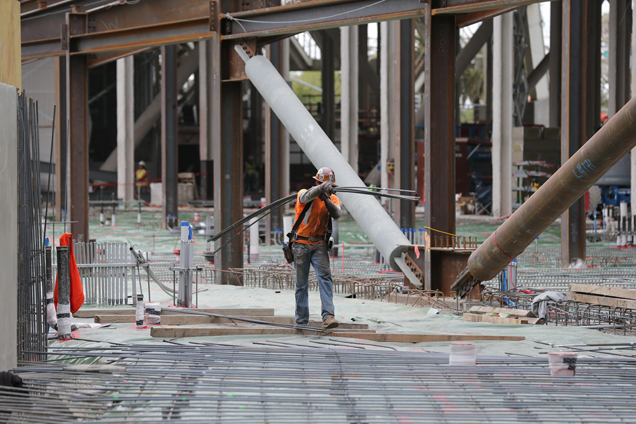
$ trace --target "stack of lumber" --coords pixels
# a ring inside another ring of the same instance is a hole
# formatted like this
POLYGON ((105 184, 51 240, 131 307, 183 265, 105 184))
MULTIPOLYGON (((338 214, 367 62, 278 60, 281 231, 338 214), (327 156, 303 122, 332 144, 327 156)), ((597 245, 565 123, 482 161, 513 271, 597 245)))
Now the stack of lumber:
POLYGON ((535 317, 531 310, 523 309, 502 308, 482 306, 473 306, 468 313, 464 313, 463 317, 464 321, 477 322, 484 322, 496 324, 543 324, 543 320, 535 317))
POLYGON ((619 308, 632 309, 636 309, 636 290, 632 289, 616 288, 596 285, 580 284, 569 284, 569 292, 566 293, 566 299, 569 301, 619 308))

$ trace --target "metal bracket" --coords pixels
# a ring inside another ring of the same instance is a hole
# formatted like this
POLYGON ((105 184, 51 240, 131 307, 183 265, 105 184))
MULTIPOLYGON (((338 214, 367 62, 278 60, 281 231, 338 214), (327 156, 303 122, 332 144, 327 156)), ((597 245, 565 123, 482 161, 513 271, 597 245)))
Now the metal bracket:
POLYGON ((217 1, 213 0, 209 1, 209 30, 213 32, 217 32, 217 28, 218 8, 217 1))
POLYGON ((407 264, 405 258, 406 260, 406 255, 403 251, 400 257, 394 257, 394 261, 403 272, 406 277, 418 288, 423 288, 423 285, 421 281, 415 274, 407 264))
POLYGON ((61 27, 61 50, 65 51, 68 50, 68 25, 66 24, 62 24, 61 27))
POLYGON ((97 27, 96 18, 92 17, 91 17, 87 19, 87 32, 89 33, 93 33, 97 31, 97 27))
POLYGON ((422 271, 416 263, 409 255, 408 253, 404 253, 404 257, 405 261, 406 264, 420 281, 423 288, 425 286, 423 276, 424 275, 422 271))

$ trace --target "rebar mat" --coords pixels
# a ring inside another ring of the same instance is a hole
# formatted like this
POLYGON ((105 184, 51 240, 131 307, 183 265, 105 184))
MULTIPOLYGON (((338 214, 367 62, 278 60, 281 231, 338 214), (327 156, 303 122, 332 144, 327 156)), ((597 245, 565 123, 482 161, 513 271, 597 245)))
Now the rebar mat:
POLYGON ((29 423, 40 422, 54 423, 76 421, 123 422, 155 422, 178 419, 184 422, 316 423, 320 422, 343 423, 439 422, 454 423, 491 422, 632 422, 636 409, 633 400, 636 395, 636 361, 625 359, 579 359, 575 377, 551 377, 547 358, 478 357, 477 366, 449 366, 446 354, 350 349, 250 348, 199 343, 187 345, 164 343, 152 345, 119 345, 108 348, 49 348, 49 362, 31 363, 16 370, 26 383, 23 393, 0 392, 0 411, 13 414, 8 421, 29 423), (76 364, 92 364, 89 372, 76 364))

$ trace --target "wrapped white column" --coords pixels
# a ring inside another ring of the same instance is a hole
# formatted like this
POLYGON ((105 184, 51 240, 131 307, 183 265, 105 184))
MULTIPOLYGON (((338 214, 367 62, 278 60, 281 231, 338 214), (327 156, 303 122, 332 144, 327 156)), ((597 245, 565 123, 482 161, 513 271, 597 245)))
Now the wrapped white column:
POLYGON ((58 339, 66 339, 71 338, 71 327, 70 318, 71 314, 70 309, 70 288, 69 255, 69 250, 68 246, 58 246, 57 251, 58 287, 58 301, 57 310, 58 332, 58 339))
POLYGON ((137 294, 136 313, 136 327, 139 328, 143 327, 144 319, 144 309, 143 294, 137 294))
POLYGON ((192 279, 193 253, 192 231, 189 223, 184 221, 181 226, 180 266, 181 270, 179 273, 178 306, 190 308, 192 305, 192 279))
MULTIPOLYGON (((45 254, 46 282, 46 299, 47 319, 47 323, 53 328, 57 329, 57 316, 54 303, 54 299, 52 277, 52 250, 51 246, 46 246, 45 250, 45 254)), ((48 245, 48 238, 47 243, 48 245)))
MULTIPOLYGON (((254 85, 273 110, 315 167, 329 167, 335 171, 337 183, 342 186, 353 187, 366 187, 358 175, 349 164, 267 58, 258 55, 251 58, 237 45, 235 49, 246 63, 245 72, 254 85)), ((394 270, 403 271, 395 259, 401 257, 401 253, 407 251, 407 245, 411 244, 380 204, 374 197, 347 193, 338 193, 339 198, 376 247, 389 262, 394 270)))
POLYGON ((250 226, 250 255, 251 259, 258 259, 259 255, 259 246, 260 242, 259 235, 259 225, 258 223, 259 219, 255 218, 250 221, 251 228, 250 226))

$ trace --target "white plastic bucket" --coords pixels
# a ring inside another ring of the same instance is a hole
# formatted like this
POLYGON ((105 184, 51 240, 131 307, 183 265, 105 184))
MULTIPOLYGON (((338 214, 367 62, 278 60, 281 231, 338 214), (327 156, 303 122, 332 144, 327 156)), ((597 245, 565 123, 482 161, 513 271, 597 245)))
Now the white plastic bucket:
POLYGON ((549 352, 548 355, 551 374, 553 376, 571 377, 575 375, 576 366, 577 358, 577 352, 549 352))
POLYGON ((450 347, 449 365, 464 366, 476 366, 476 347, 474 343, 470 342, 451 342, 450 347))
POLYGON ((147 324, 161 324, 161 318, 160 314, 161 310, 160 302, 147 302, 145 305, 145 316, 147 324))

